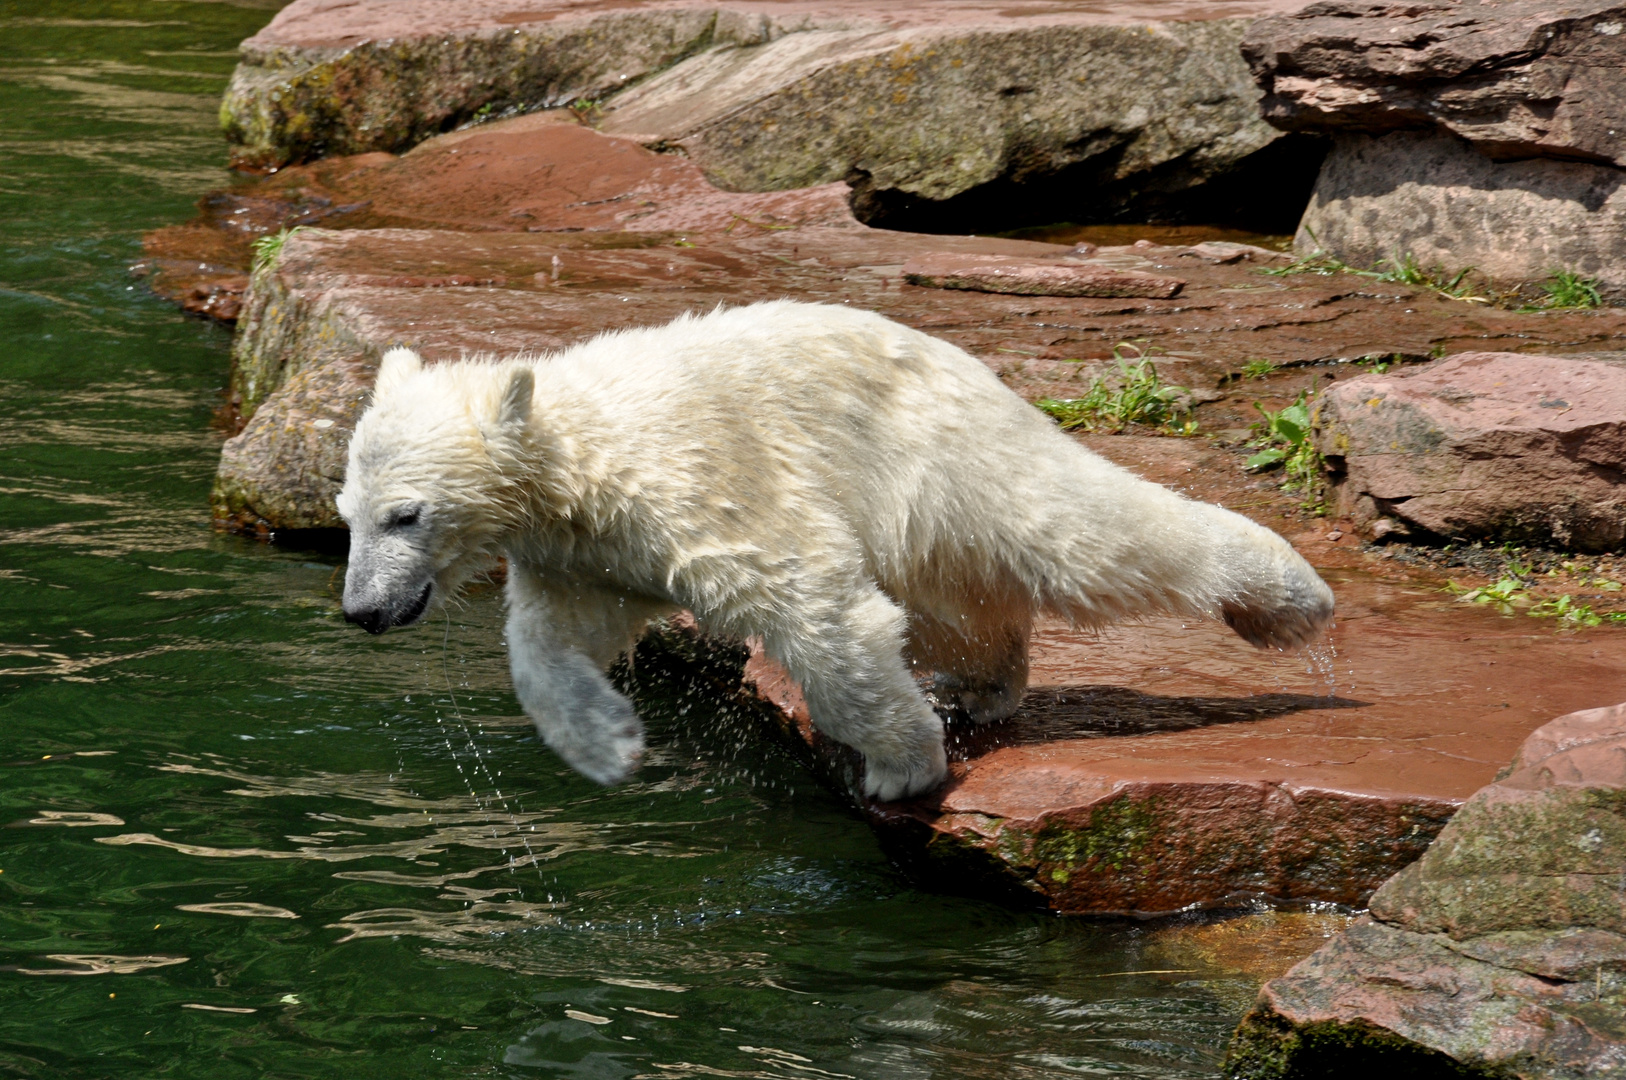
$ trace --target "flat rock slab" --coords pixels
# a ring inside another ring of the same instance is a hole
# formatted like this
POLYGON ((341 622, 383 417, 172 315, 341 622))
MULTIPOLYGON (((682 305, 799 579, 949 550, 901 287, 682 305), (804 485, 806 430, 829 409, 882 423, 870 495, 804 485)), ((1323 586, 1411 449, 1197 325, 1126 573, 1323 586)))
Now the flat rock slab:
POLYGON ((154 289, 192 313, 231 323, 239 318, 254 239, 282 230, 319 225, 331 228, 431 228, 476 231, 527 231, 542 232, 699 230, 720 233, 782 230, 799 226, 856 227, 843 184, 768 193, 727 193, 710 184, 695 165, 680 155, 658 154, 629 139, 603 135, 583 126, 570 110, 555 110, 497 121, 430 139, 403 156, 380 152, 332 158, 282 169, 266 180, 205 195, 196 221, 155 230, 145 238, 146 256, 138 266, 154 289))
POLYGON ((1339 382, 1323 394, 1317 413, 1317 444, 1333 469, 1340 513, 1383 532, 1421 532, 1437 537, 1537 543, 1572 551, 1610 551, 1626 543, 1626 353, 1607 358, 1475 352, 1461 354, 1433 364, 1339 382))
MULTIPOLYGON (((1114 2, 1084 5, 1032 0, 866 3, 855 0, 630 0, 586 3, 569 0, 295 0, 247 42, 222 109, 240 164, 275 166, 327 155, 403 150, 435 134, 483 117, 574 104, 604 129, 687 154, 717 185, 737 191, 769 191, 850 182, 867 218, 899 213, 915 200, 935 204, 998 180, 1026 183, 1066 175, 1067 194, 1090 191, 1096 216, 1167 199, 1242 168, 1281 135, 1259 119, 1251 79, 1236 49, 1250 18, 1293 9, 1295 0, 1114 2)), ((1258 160, 1254 171, 1281 179, 1281 162, 1258 160)))
POLYGON ((1186 284, 1184 280, 1080 262, 995 256, 963 256, 936 254, 906 261, 901 272, 910 284, 926 287, 1024 295, 1109 298, 1132 297, 1168 299, 1177 295, 1186 284))
POLYGON ((1626 1076, 1626 892, 1619 881, 1626 864, 1626 705, 1562 716, 1531 735, 1506 773, 1474 795, 1422 858, 1385 884, 1372 899, 1371 916, 1262 989, 1258 1003, 1239 1029, 1226 1067, 1230 1075, 1250 1079, 1347 1075, 1369 1068, 1377 1075, 1407 1066, 1446 1075, 1554 1078, 1626 1076))
POLYGON ((284 171, 260 187, 257 198, 285 195, 316 224, 342 215, 350 227, 409 226, 481 231, 688 230, 723 232, 746 226, 771 229, 802 225, 856 226, 843 184, 761 193, 724 192, 706 180, 699 167, 682 155, 654 153, 631 139, 603 135, 579 123, 567 110, 522 116, 440 136, 399 157, 382 153, 332 160, 284 171))
POLYGON ((1470 4, 1437 0, 1405 4, 1374 3, 1369 0, 1328 0, 1293 13, 1267 16, 1251 26, 1241 49, 1266 94, 1260 106, 1267 121, 1286 130, 1379 134, 1399 129, 1445 130, 1496 159, 1547 157, 1626 166, 1626 151, 1618 132, 1626 129, 1626 84, 1619 75, 1626 62, 1626 5, 1616 2, 1552 2, 1548 0, 1483 0, 1470 4))

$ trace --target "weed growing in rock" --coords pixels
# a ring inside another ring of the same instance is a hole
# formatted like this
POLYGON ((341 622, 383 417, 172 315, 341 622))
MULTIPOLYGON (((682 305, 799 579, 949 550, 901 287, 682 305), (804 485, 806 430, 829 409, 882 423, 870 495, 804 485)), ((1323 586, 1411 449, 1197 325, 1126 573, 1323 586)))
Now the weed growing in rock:
POLYGON ((603 103, 601 99, 593 98, 582 98, 571 102, 568 106, 579 122, 587 126, 596 127, 599 120, 603 103))
POLYGON ((1441 266, 1423 268, 1411 254, 1397 255, 1385 260, 1389 269, 1369 271, 1351 271, 1378 281, 1398 283, 1430 289, 1441 295, 1466 302, 1488 304, 1493 302, 1491 297, 1471 295, 1466 280, 1475 268, 1469 266, 1453 274, 1441 266))
POLYGON ((1311 255, 1298 258, 1288 264, 1260 269, 1260 273, 1272 276, 1291 276, 1303 274, 1330 275, 1343 272, 1359 273, 1340 260, 1319 250, 1311 255))
POLYGON ((1259 433, 1252 446, 1262 448, 1245 461, 1246 468, 1260 471, 1281 465, 1284 475, 1282 489, 1303 491, 1308 496, 1303 508, 1319 513, 1325 509, 1320 497, 1322 458, 1312 440, 1309 391, 1301 391, 1294 403, 1274 412, 1266 409, 1257 401, 1253 405, 1263 418, 1253 426, 1259 433))
POLYGON ((252 271, 256 274, 265 269, 275 266, 288 239, 303 230, 303 226, 297 226, 291 229, 285 228, 274 234, 270 234, 260 237, 253 241, 251 246, 253 250, 252 271))
POLYGON ((1523 581, 1516 575, 1502 578, 1493 585, 1485 586, 1470 590, 1464 590, 1453 582, 1447 585, 1447 591, 1457 593, 1460 600, 1464 602, 1494 605, 1501 614, 1508 615, 1516 614, 1516 606, 1530 603, 1530 597, 1523 581))
MULTIPOLYGON (((1589 603, 1580 601, 1570 593, 1539 601, 1530 590, 1537 569, 1513 556, 1510 545, 1505 545, 1497 552, 1506 560, 1502 576, 1493 584, 1469 590, 1452 581, 1444 589, 1465 602, 1494 605, 1501 614, 1508 616, 1517 615, 1520 608, 1528 608, 1526 614, 1532 617, 1555 619, 1562 630, 1597 627, 1605 623, 1626 624, 1626 611, 1598 611, 1589 603)), ((1548 578, 1571 576, 1576 586, 1595 588, 1603 592, 1620 592, 1622 583, 1609 578, 1588 576, 1588 568, 1570 559, 1545 571, 1548 578)))
POLYGON ((1590 604, 1576 603, 1569 593, 1537 604, 1528 612, 1532 617, 1557 618, 1562 626, 1570 628, 1595 627, 1605 622, 1626 623, 1626 612, 1596 612, 1590 604))
POLYGON ((1600 306, 1603 301, 1598 285, 1598 279, 1594 277, 1585 277, 1573 271, 1553 270, 1541 287, 1547 298, 1538 303, 1538 307, 1544 310, 1571 309, 1592 309, 1600 306))
POLYGON ((1163 383, 1143 343, 1121 342, 1113 348, 1113 357, 1118 365, 1118 378, 1112 382, 1097 375, 1084 396, 1072 399, 1041 398, 1034 405, 1056 420, 1064 430, 1082 429, 1092 431, 1120 432, 1131 425, 1157 428, 1171 434, 1187 436, 1197 433, 1197 421, 1190 416, 1187 388, 1163 383), (1132 352, 1134 363, 1126 354, 1132 352))
POLYGON ((1255 358, 1245 361, 1241 371, 1242 379, 1251 380, 1262 378, 1275 370, 1276 365, 1270 360, 1263 358, 1255 358))
POLYGON ((1288 276, 1309 273, 1327 275, 1346 273, 1378 281, 1402 284, 1429 289, 1444 297, 1470 303, 1491 304, 1496 298, 1474 294, 1470 289, 1469 278, 1475 268, 1467 267, 1453 273, 1442 266, 1423 267, 1411 254, 1398 254, 1382 261, 1373 269, 1358 269, 1318 248, 1313 254, 1295 260, 1285 266, 1265 268, 1259 272, 1275 276, 1288 276))

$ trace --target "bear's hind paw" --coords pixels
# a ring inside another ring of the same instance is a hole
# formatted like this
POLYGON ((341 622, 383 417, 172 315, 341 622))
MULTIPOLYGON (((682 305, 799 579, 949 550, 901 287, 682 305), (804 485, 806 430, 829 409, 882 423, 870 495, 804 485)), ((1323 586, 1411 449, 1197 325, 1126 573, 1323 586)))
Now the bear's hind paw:
POLYGON ((938 740, 925 749, 927 755, 919 759, 886 760, 866 755, 863 788, 865 795, 882 802, 908 798, 926 793, 941 785, 947 776, 947 761, 942 742, 938 740))

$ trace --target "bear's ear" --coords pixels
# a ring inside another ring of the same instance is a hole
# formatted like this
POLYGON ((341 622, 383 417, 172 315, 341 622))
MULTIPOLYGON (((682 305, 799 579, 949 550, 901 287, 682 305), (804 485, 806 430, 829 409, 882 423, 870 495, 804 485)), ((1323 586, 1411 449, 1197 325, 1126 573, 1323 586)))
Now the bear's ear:
POLYGON ((380 363, 375 383, 375 397, 386 395, 397 389, 406 379, 422 370, 422 360, 413 350, 403 347, 395 347, 385 353, 380 363))
POLYGON ((499 408, 498 424, 505 429, 523 427, 528 424, 530 418, 534 391, 534 373, 530 367, 520 366, 513 371, 499 408))

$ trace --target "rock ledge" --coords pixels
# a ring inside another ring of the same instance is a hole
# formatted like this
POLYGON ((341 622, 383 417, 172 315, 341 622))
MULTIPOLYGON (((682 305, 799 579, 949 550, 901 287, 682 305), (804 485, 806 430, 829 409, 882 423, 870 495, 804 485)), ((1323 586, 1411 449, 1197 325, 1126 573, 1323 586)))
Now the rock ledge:
POLYGON ((1266 987, 1236 1035, 1228 1062, 1228 1075, 1247 1080, 1391 1073, 1410 1068, 1404 1075, 1545 1078, 1626 1076, 1626 723, 1626 704, 1562 716, 1532 734, 1508 771, 1472 797, 1421 859, 1392 878, 1372 898, 1371 915, 1266 987))

